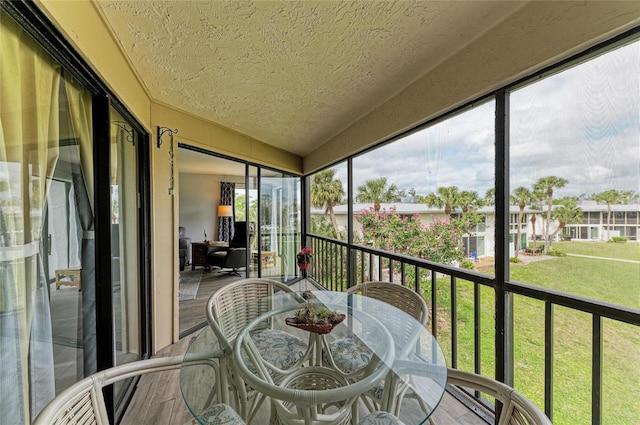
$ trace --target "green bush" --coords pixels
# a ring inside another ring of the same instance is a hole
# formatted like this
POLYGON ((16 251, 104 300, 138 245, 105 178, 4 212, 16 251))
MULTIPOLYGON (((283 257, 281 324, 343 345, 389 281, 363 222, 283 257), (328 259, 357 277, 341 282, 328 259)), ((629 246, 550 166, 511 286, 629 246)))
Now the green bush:
POLYGON ((467 260, 463 260, 461 263, 460 267, 464 269, 474 270, 474 263, 471 261, 467 260))
POLYGON ((567 254, 563 251, 557 248, 549 248, 547 252, 547 255, 559 257, 565 257, 566 255, 567 254))
POLYGON ((515 257, 510 257, 509 261, 512 263, 520 263, 523 261, 519 258, 515 257))
POLYGON ((612 242, 617 243, 625 243, 627 242, 627 238, 623 236, 615 236, 611 238, 612 242))

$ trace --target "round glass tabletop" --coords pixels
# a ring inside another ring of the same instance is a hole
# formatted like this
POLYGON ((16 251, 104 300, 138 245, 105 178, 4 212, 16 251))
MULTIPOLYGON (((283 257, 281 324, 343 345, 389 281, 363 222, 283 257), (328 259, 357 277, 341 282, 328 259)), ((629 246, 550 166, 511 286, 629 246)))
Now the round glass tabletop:
POLYGON ((312 291, 303 293, 282 293, 239 304, 194 338, 185 355, 185 363, 181 369, 180 384, 184 400, 196 419, 200 418, 212 403, 221 401, 231 404, 246 419, 259 424, 260 409, 268 409, 265 398, 270 396, 281 423, 291 422, 289 416, 306 415, 315 422, 334 420, 323 416, 313 418, 323 411, 323 405, 333 405, 337 416, 350 409, 351 403, 364 403, 395 414, 406 423, 422 424, 431 415, 442 399, 447 381, 447 366, 442 352, 436 340, 424 325, 405 312, 387 303, 365 296, 327 291, 312 291), (329 331, 310 331, 286 324, 307 304, 343 315, 342 321, 329 331), (248 402, 237 405, 237 398, 229 395, 228 388, 239 388, 248 402), (250 399, 243 391, 256 392, 250 399), (212 359, 204 364, 202 358, 212 359))

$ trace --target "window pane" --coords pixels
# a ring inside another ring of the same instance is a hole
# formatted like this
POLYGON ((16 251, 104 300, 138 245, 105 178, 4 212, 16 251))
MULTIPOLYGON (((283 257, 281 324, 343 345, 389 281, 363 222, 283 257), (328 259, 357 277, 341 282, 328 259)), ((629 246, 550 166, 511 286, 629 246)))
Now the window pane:
POLYGON ((348 217, 346 193, 347 183, 347 163, 342 163, 321 171, 310 176, 310 213, 311 217, 310 230, 311 234, 347 241, 347 230, 348 217))
MULTIPOLYGON (((476 268, 485 259, 493 259, 495 221, 493 212, 494 162, 494 101, 492 100, 355 158, 353 162, 354 213, 357 221, 354 225, 354 241, 372 247, 460 267, 476 268)), ((491 266, 480 271, 493 274, 493 260, 491 266)))
POLYGON ((76 82, 66 77, 60 65, 0 9, 0 83, 3 101, 0 107, 0 153, 0 250, 3 254, 0 264, 0 350, 2 365, 0 376, 0 410, 7 421, 27 424, 55 395, 96 369, 95 310, 91 300, 95 298, 93 220, 92 206, 93 192, 91 138, 91 94, 76 82))
MULTIPOLYGON (((140 359, 140 294, 138 246, 138 194, 137 145, 138 133, 116 112, 112 108, 110 117, 111 123, 111 233, 112 290, 115 343, 115 363, 119 365, 140 359)), ((115 398, 118 403, 124 398, 127 381, 122 381, 115 384, 115 398)))
POLYGON ((260 183, 260 246, 261 276, 280 279, 285 282, 295 278, 298 272, 296 260, 296 255, 299 250, 300 242, 300 223, 301 217, 300 204, 300 178, 265 169, 262 169, 260 183))
POLYGON ((510 268, 511 279, 640 309, 640 250, 635 243, 607 243, 620 237, 636 238, 638 223, 625 223, 625 213, 635 216, 640 209, 638 201, 640 154, 637 143, 640 138, 640 43, 635 41, 517 90, 511 93, 510 176, 512 196, 519 187, 530 196, 524 202, 524 213, 530 217, 523 229, 527 244, 519 256, 526 266, 510 268))

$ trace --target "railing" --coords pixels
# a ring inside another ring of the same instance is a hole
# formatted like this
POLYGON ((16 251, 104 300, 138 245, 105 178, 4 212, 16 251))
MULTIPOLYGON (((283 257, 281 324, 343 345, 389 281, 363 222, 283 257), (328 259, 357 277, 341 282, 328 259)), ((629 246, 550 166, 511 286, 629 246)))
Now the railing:
MULTIPOLYGON (((487 292, 495 294, 496 282, 494 277, 466 270, 375 249, 317 236, 307 235, 307 246, 311 246, 315 253, 308 271, 308 275, 329 290, 342 291, 357 283, 369 280, 395 281, 426 295, 431 314, 429 325, 431 331, 446 351, 449 366, 457 368, 460 361, 458 319, 458 303, 470 301, 457 293, 460 288, 472 286, 472 292, 473 330, 473 372, 493 377, 494 370, 483 371, 482 366, 492 363, 497 358, 504 357, 506 365, 500 365, 514 374, 518 373, 513 364, 513 310, 501 307, 496 301, 493 312, 494 322, 498 322, 500 315, 504 315, 504 322, 509 323, 510 343, 500 345, 495 334, 495 347, 505 346, 504 356, 493 355, 493 359, 482 359, 482 352, 481 301, 487 292)), ((603 368, 615 363, 617 359, 609 359, 606 365, 603 356, 603 319, 636 326, 635 330, 640 331, 640 311, 522 283, 504 281, 502 285, 508 297, 519 296, 543 302, 544 308, 544 337, 544 376, 538 380, 544 383, 544 411, 553 420, 553 393, 555 373, 554 366, 554 351, 555 331, 554 326, 555 308, 562 307, 589 315, 592 323, 591 345, 591 423, 597 425, 602 423, 603 379, 603 368)))

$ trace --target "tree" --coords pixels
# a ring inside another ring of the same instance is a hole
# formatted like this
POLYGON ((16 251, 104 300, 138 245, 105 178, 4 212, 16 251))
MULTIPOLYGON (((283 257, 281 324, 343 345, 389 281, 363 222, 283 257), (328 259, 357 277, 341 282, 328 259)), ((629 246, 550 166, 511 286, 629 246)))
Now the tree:
POLYGON ((234 200, 235 206, 235 220, 238 221, 246 221, 246 195, 242 194, 243 195, 237 195, 234 200))
POLYGON ((473 191, 461 191, 458 197, 458 204, 461 208, 463 213, 476 210, 480 206, 483 204, 483 200, 479 196, 477 192, 473 191))
MULTIPOLYGON (((534 201, 534 198, 530 190, 525 187, 521 186, 516 188, 513 193, 510 197, 510 204, 518 205, 519 209, 517 227, 517 234, 515 250, 515 257, 517 258, 519 254, 521 242, 521 234, 522 218, 524 214, 524 210, 526 206, 534 201)), ((535 220, 532 219, 532 224, 535 228, 535 220)), ((534 217, 535 215, 531 216, 534 217)), ((535 234, 534 239, 535 241, 535 234)))
POLYGON ((311 216, 310 223, 310 230, 312 234, 332 238, 330 237, 335 237, 335 230, 332 224, 326 215, 315 216, 311 216))
POLYGON ((485 196, 483 201, 484 205, 489 205, 487 206, 495 205, 495 188, 490 188, 485 192, 485 196))
POLYGON ((537 237, 536 233, 537 211, 542 211, 542 204, 546 195, 543 191, 534 189, 530 192, 532 197, 530 207, 532 211, 531 212, 530 223, 531 221, 532 227, 533 249, 535 250, 537 247, 537 237))
POLYGON ((387 185, 387 180, 384 176, 380 178, 366 181, 357 188, 358 192, 356 196, 356 202, 374 202, 374 211, 379 214, 380 208, 380 202, 391 202, 396 201, 401 191, 400 192, 395 184, 387 185))
POLYGON ((617 203, 625 204, 632 200, 636 199, 639 196, 633 191, 620 191, 613 189, 611 189, 592 195, 592 199, 599 203, 606 203, 607 207, 607 229, 606 240, 609 240, 610 224, 612 213, 612 204, 619 204, 617 203))
POLYGON ((340 239, 340 233, 333 207, 342 202, 345 193, 341 181, 334 178, 337 170, 330 168, 321 171, 315 174, 312 179, 310 187, 310 202, 313 207, 318 208, 324 208, 325 212, 329 214, 334 230, 336 239, 340 239))
POLYGON ((437 195, 433 193, 429 194, 426 199, 428 206, 433 207, 443 208, 446 215, 451 219, 451 214, 454 208, 457 207, 460 201, 460 192, 457 186, 452 186, 448 187, 439 187, 437 190, 437 195))
POLYGON ((547 207, 545 223, 543 231, 543 240, 545 241, 544 252, 546 254, 548 247, 550 225, 552 218, 552 209, 554 188, 562 188, 569 182, 566 179, 554 176, 548 176, 539 179, 534 185, 534 191, 537 191, 546 193, 547 199, 547 207))
POLYGON ((566 197, 559 201, 559 206, 553 211, 552 218, 558 222, 558 226, 554 232, 550 237, 551 241, 567 224, 580 223, 582 220, 582 210, 577 205, 577 199, 575 198, 566 197))

